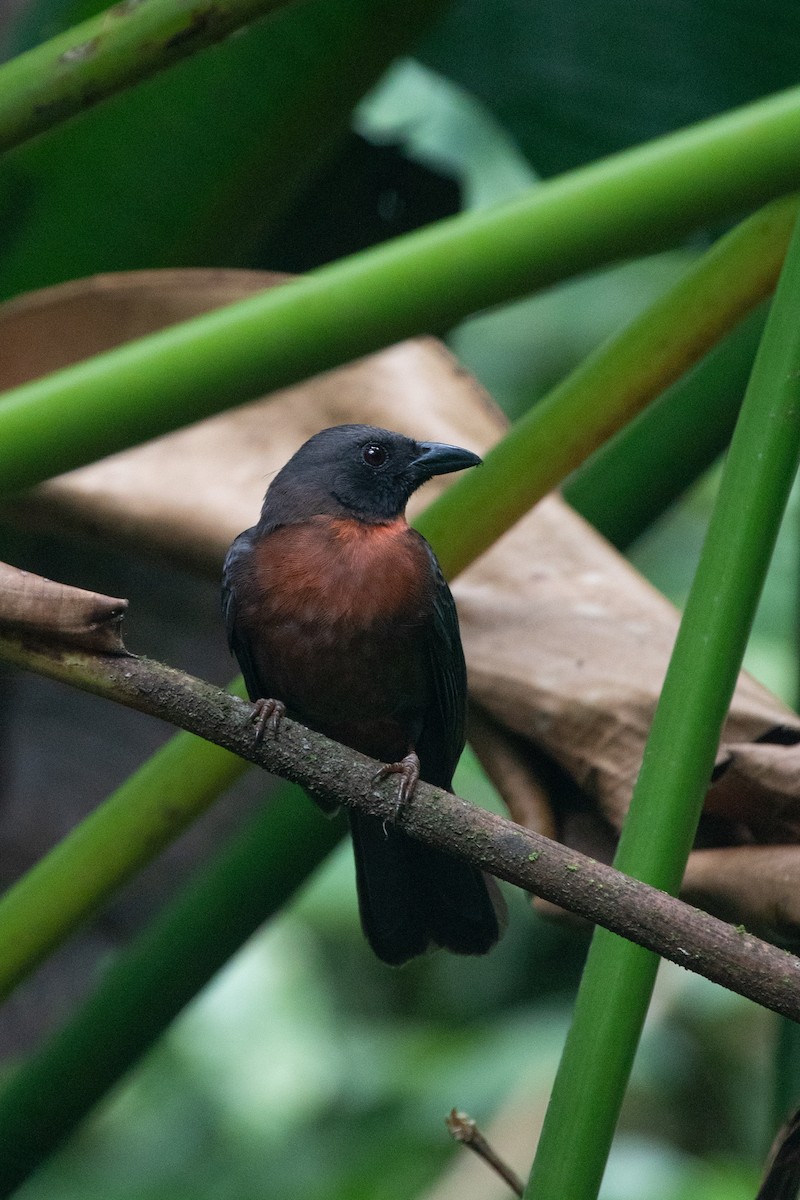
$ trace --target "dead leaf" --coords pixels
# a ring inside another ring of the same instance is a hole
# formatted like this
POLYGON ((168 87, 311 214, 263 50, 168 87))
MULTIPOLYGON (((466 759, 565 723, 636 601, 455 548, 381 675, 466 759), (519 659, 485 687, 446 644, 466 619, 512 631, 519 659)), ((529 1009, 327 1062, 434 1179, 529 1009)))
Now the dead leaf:
MULTIPOLYGON (((499 754, 511 760, 514 768, 494 777, 515 818, 530 824, 529 813, 520 809, 513 785, 514 772, 526 771, 541 780, 556 767, 579 785, 581 795, 569 797, 554 815, 560 840, 607 862, 625 815, 678 625, 677 611, 556 495, 546 498, 455 584, 470 675, 470 691, 479 716, 491 719, 488 751, 485 736, 475 747, 490 769, 499 754)), ((698 838, 681 895, 686 899, 776 942, 797 944, 800 914, 792 884, 800 881, 800 719, 749 676, 742 674, 726 724, 698 838)))

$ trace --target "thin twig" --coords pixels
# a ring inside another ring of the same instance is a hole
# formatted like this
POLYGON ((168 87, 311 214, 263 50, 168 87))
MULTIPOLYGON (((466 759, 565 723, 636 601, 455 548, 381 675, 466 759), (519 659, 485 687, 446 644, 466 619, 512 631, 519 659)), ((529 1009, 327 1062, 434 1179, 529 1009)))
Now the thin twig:
MULTIPOLYGON (((402 826, 409 835, 469 861, 492 874, 544 898, 793 1020, 800 1021, 800 961, 797 957, 563 845, 429 785, 420 782, 413 802, 402 811, 402 826)), ((298 784, 328 805, 353 805, 386 821, 395 819, 395 788, 391 781, 373 786, 377 763, 286 718, 278 737, 256 742, 251 705, 196 678, 146 659, 93 655, 64 648, 46 648, 19 638, 0 637, 0 659, 114 700, 170 722, 298 784)))
POLYGON ((476 1122, 465 1113, 453 1109, 445 1122, 452 1137, 468 1147, 504 1180, 518 1197, 523 1197, 524 1185, 520 1178, 497 1154, 477 1127, 476 1122))

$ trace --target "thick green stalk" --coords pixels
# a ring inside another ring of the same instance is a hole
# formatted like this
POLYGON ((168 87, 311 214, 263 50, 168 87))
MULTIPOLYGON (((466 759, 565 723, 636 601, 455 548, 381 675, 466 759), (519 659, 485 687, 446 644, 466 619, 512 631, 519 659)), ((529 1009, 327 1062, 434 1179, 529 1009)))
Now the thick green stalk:
POLYGON ((577 469, 563 484, 563 497, 617 548, 625 549, 669 507, 718 457, 730 441, 765 322, 768 305, 761 305, 692 369, 577 469))
POLYGON ((285 784, 270 804, 259 811, 214 862, 172 902, 108 970, 91 997, 65 1027, 25 1064, 0 1092, 0 1196, 8 1196, 141 1055, 170 1022, 236 950, 288 898, 342 837, 343 821, 326 821, 297 787, 285 784))
POLYGON ((704 222, 725 216, 800 185, 800 89, 794 89, 549 181, 507 205, 461 215, 322 268, 298 280, 114 350, 8 392, 0 405, 0 494, 8 495, 50 476, 358 356, 402 337, 446 328, 468 314, 619 257, 661 247, 704 222))
MULTIPOLYGON (((686 606, 615 861, 618 869, 674 894, 680 885, 712 770, 722 724, 728 708, 763 582, 800 456, 800 325, 796 316, 800 299, 800 224, 795 230, 731 445, 698 568, 686 606)), ((593 939, 575 1010, 526 1194, 539 1200, 590 1200, 596 1197, 657 970, 657 957, 599 929, 593 939)))
POLYGON ((101 13, 0 66, 0 151, 5 151, 48 128, 208 46, 214 45, 238 28, 288 4, 291 0, 229 0, 223 5, 211 0, 122 0, 101 13))
POLYGON ((246 762, 230 752, 183 731, 174 736, 104 802, 88 816, 0 898, 0 1000, 9 994, 50 952, 87 919, 118 888, 170 843, 249 767, 246 762))
MULTIPOLYGON (((775 1030, 773 1096, 773 1107, 771 1124, 765 1144, 765 1149, 780 1127, 800 1105, 800 1027, 793 1022, 780 1018, 775 1030)), ((800 650, 800 607, 795 599, 795 651, 800 650)), ((800 706, 800 692, 795 695, 795 707, 800 706)), ((795 527, 795 539, 799 532, 795 527)))

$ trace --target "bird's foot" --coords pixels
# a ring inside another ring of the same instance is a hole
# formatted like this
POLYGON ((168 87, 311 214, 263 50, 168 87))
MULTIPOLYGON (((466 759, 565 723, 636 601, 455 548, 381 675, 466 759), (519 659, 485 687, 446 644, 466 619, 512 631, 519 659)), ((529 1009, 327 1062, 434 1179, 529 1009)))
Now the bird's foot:
POLYGON ((277 737, 281 721, 285 715, 286 710, 285 706, 281 701, 271 698, 259 698, 253 702, 253 712, 251 720, 256 727, 256 745, 261 742, 267 730, 275 737, 277 737))
POLYGON ((373 785, 380 783, 394 773, 400 777, 392 820, 396 822, 403 808, 413 797, 420 774, 420 761, 413 751, 397 762, 386 764, 375 774, 372 781, 373 785))

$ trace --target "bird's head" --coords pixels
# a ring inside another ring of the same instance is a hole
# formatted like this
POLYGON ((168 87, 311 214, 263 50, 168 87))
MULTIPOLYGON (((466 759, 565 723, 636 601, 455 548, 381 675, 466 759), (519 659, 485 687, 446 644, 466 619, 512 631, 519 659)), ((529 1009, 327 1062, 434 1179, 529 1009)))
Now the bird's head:
POLYGON ((305 442, 275 477, 265 498, 261 521, 273 525, 323 514, 349 515, 368 522, 392 521, 403 513, 410 495, 422 484, 434 476, 460 470, 480 463, 481 459, 470 451, 445 444, 415 440, 398 433, 372 426, 349 424, 324 429, 305 442))

